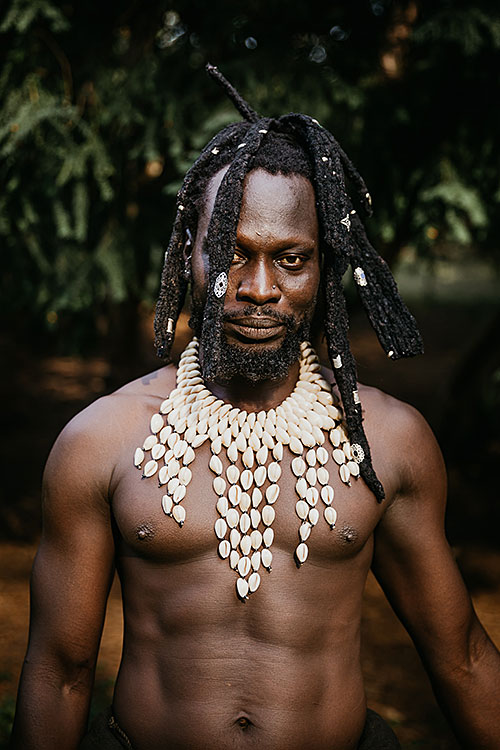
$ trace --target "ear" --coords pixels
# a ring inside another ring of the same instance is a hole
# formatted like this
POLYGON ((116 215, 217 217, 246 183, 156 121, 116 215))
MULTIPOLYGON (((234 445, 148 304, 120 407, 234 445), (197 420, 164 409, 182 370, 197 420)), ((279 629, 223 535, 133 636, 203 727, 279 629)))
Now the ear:
POLYGON ((183 248, 184 268, 183 272, 184 278, 188 283, 191 279, 191 262, 193 247, 193 241, 192 234, 189 228, 186 228, 186 237, 183 248))

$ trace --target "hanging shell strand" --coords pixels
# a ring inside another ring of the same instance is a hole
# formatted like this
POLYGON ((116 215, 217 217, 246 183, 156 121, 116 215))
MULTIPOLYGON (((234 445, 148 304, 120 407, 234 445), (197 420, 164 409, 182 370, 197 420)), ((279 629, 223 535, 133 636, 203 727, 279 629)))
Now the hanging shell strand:
POLYGON ((206 440, 210 441, 211 455, 208 466, 214 475, 213 481, 218 517, 214 528, 218 543, 218 553, 237 574, 236 590, 240 600, 245 600, 260 586, 262 569, 271 572, 274 534, 275 506, 280 494, 281 463, 285 455, 291 459, 291 470, 296 479, 296 513, 300 521, 295 558, 298 567, 306 561, 309 553, 308 540, 320 517, 319 507, 323 507, 323 517, 331 529, 335 527, 337 514, 333 506, 334 492, 326 465, 331 455, 339 470, 340 480, 350 486, 350 477, 359 477, 359 464, 364 457, 358 445, 351 448, 343 423, 342 411, 329 383, 322 377, 318 357, 308 342, 302 343, 299 377, 293 392, 273 410, 248 413, 218 399, 205 387, 200 370, 197 338, 193 339, 180 357, 176 387, 150 420, 150 433, 134 453, 134 464, 142 473, 142 478, 157 476, 159 484, 165 491, 161 499, 162 510, 182 527, 186 519, 186 509, 182 503, 192 476, 190 465, 195 458, 195 452, 206 440))

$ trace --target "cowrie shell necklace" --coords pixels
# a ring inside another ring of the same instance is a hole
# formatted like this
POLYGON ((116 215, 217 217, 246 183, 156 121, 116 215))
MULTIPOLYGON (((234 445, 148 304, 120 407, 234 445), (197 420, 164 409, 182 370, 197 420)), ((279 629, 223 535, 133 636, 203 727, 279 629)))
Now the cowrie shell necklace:
POLYGON ((317 354, 308 342, 302 342, 298 380, 293 391, 280 405, 267 411, 248 412, 216 398, 204 385, 198 356, 199 342, 194 337, 180 357, 176 386, 150 420, 150 433, 134 453, 134 465, 142 471, 142 479, 157 476, 159 486, 165 490, 160 503, 164 513, 182 526, 186 520, 185 500, 192 475, 191 464, 195 460, 197 448, 209 440, 211 451, 209 467, 215 476, 212 483, 218 515, 214 528, 218 543, 218 553, 236 573, 236 593, 243 602, 260 587, 262 570, 271 571, 273 555, 275 509, 280 493, 281 464, 286 459, 295 478, 296 501, 295 510, 300 522, 294 557, 298 568, 306 561, 309 553, 308 540, 320 517, 319 507, 323 508, 324 519, 331 529, 335 527, 337 514, 333 505, 334 489, 329 483, 329 472, 326 465, 331 455, 338 468, 341 481, 350 486, 351 477, 359 477, 359 465, 364 456, 350 446, 339 401, 328 382, 322 377, 317 354))

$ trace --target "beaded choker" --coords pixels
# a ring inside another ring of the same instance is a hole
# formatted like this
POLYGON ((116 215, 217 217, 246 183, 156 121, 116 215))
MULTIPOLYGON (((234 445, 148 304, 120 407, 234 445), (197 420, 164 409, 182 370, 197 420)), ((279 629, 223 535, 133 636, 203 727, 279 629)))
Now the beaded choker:
POLYGON ((361 446, 349 443, 338 398, 321 374, 319 359, 308 342, 301 344, 300 375, 293 391, 276 409, 248 413, 215 397, 204 385, 199 364, 197 339, 193 338, 181 356, 177 373, 177 385, 150 420, 151 433, 134 453, 134 465, 142 471, 142 478, 157 476, 159 484, 165 491, 161 501, 162 510, 182 527, 186 519, 185 499, 192 474, 190 467, 196 456, 195 450, 208 440, 211 448, 209 467, 215 476, 212 482, 218 515, 214 528, 220 557, 227 560, 236 574, 236 591, 239 598, 245 601, 261 584, 260 569, 271 571, 274 534, 275 506, 279 497, 283 460, 287 461, 296 480, 295 488, 297 496, 295 510, 299 520, 298 541, 294 556, 299 568, 307 559, 309 550, 307 542, 320 517, 319 507, 323 507, 323 517, 332 530, 335 526, 337 514, 333 506, 334 490, 329 483, 329 472, 326 466, 331 455, 345 484, 350 485, 350 478, 359 476, 359 464, 364 458, 361 446))

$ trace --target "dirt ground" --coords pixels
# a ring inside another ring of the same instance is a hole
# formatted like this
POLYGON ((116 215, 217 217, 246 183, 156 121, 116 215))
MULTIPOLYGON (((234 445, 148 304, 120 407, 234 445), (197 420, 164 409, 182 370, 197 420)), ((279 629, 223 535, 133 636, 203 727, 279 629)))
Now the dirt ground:
MULTIPOLYGON (((16 382, 4 383, 8 397, 5 402, 6 428, 1 447, 11 469, 5 475, 2 521, 4 525, 0 547, 0 748, 6 746, 6 735, 12 714, 16 687, 26 644, 29 609, 28 579, 35 551, 39 520, 38 486, 44 461, 56 434, 70 417, 100 394, 106 392, 112 379, 109 362, 103 357, 83 361, 75 358, 48 357, 36 361, 22 350, 9 348, 9 357, 16 362, 16 382)), ((428 748, 439 750, 458 748, 436 704, 427 678, 408 635, 393 613, 374 579, 370 576, 366 588, 363 628, 363 662, 368 703, 392 724, 404 748, 428 748)), ((437 430, 443 413, 447 390, 472 322, 466 311, 458 321, 428 311, 423 327, 431 341, 425 358, 395 365, 387 362, 379 352, 377 342, 364 324, 358 325, 353 345, 359 364, 360 378, 415 404, 437 430)), ((496 644, 500 646, 500 545, 485 544, 476 532, 469 537, 465 528, 451 541, 459 564, 470 589, 477 612, 496 644)), ((95 704, 97 708, 108 702, 120 655, 122 628, 119 586, 115 583, 110 598, 97 671, 95 704)), ((487 511, 498 493, 493 487, 490 497, 483 497, 482 524, 492 524, 487 511)), ((451 502, 472 489, 461 485, 460 479, 452 481, 451 502)), ((144 371, 150 366, 156 366, 152 358, 137 364, 144 371)), ((477 330, 477 315, 473 321, 477 330)))

